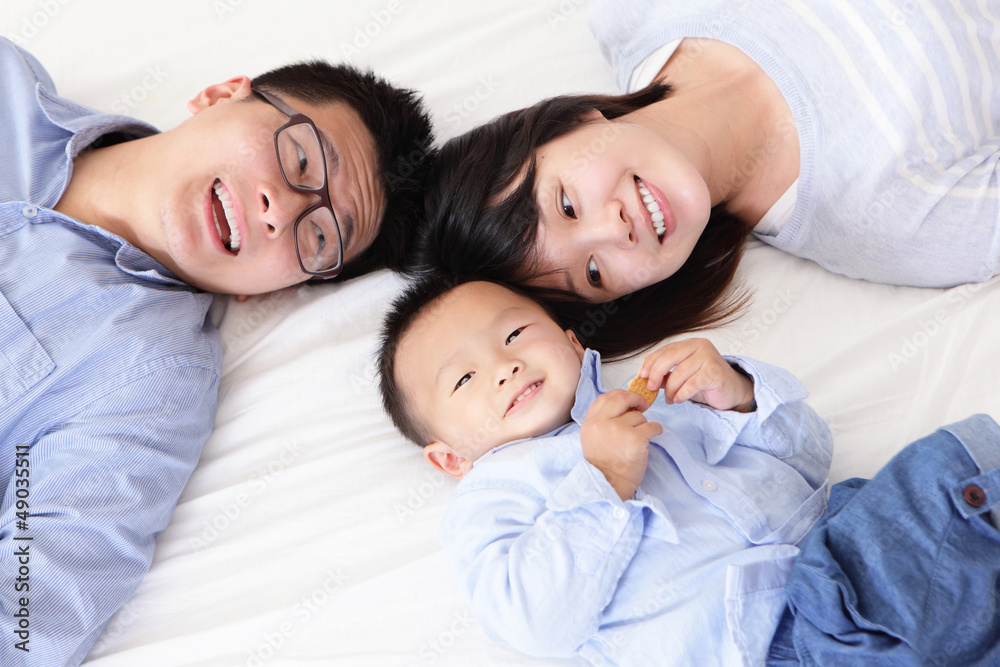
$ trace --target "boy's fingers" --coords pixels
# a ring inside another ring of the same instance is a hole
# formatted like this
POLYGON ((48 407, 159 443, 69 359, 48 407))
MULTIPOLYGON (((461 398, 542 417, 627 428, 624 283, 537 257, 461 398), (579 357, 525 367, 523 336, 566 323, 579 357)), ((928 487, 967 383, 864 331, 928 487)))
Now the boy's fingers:
POLYGON ((636 427, 637 432, 645 439, 648 441, 658 435, 662 434, 663 430, 661 425, 656 422, 651 422, 647 421, 646 423, 636 427))
POLYGON ((620 389, 616 389, 608 392, 603 395, 597 400, 602 400, 602 410, 607 409, 609 413, 615 416, 623 414, 631 410, 636 410, 643 413, 649 406, 646 400, 637 394, 620 389))

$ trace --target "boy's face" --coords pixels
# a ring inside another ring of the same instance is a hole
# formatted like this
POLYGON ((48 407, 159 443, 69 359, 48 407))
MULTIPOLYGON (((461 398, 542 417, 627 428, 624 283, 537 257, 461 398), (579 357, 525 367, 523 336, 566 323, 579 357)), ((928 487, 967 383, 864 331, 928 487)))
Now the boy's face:
POLYGON ((477 282, 460 285, 429 305, 411 325, 398 346, 396 364, 398 382, 414 415, 423 423, 434 441, 423 450, 429 461, 454 477, 462 477, 478 458, 495 447, 511 441, 541 435, 570 421, 584 350, 571 332, 562 330, 542 308, 533 301, 493 283, 477 282))

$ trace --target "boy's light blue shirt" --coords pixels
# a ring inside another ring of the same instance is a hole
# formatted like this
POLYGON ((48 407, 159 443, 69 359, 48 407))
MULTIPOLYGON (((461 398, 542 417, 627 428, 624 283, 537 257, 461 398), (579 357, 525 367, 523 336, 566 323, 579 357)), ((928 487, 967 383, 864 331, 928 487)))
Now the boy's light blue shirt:
POLYGON ((156 129, 130 118, 99 113, 58 97, 49 76, 32 56, 0 37, 0 321, 0 663, 4 665, 76 665, 82 661, 111 615, 129 599, 151 563, 155 535, 164 529, 214 423, 221 358, 218 335, 205 317, 212 298, 184 284, 148 255, 114 235, 52 211, 69 182, 73 158, 100 136, 121 132, 129 139, 154 133, 156 129))
POLYGON ((460 568, 478 620, 489 636, 535 656, 582 655, 596 665, 712 665, 757 664, 762 660, 785 603, 784 582, 799 542, 825 511, 832 442, 828 426, 803 401, 806 389, 788 372, 748 359, 731 359, 754 378, 757 411, 747 414, 716 410, 695 404, 667 405, 660 397, 644 415, 662 424, 665 432, 651 441, 647 473, 634 498, 623 503, 601 472, 583 459, 579 428, 592 402, 602 392, 599 355, 587 351, 570 423, 543 437, 502 445, 479 459, 456 489, 442 526, 443 543, 460 568))

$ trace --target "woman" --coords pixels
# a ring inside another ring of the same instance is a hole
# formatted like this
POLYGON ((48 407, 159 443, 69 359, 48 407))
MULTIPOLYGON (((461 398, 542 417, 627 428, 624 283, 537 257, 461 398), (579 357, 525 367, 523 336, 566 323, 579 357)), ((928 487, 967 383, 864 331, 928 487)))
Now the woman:
POLYGON ((547 295, 568 325, 593 321, 594 305, 614 301, 614 317, 587 337, 586 344, 612 356, 635 350, 673 334, 713 324, 736 312, 743 299, 730 285, 747 234, 850 277, 895 284, 940 287, 985 280, 1000 272, 1000 203, 997 162, 1000 157, 1000 53, 993 38, 1000 15, 971 0, 941 6, 912 0, 898 10, 867 2, 702 2, 696 11, 682 2, 595 2, 591 21, 620 82, 635 91, 621 97, 591 96, 557 98, 502 117, 446 144, 441 153, 435 186, 427 199, 431 220, 422 248, 424 263, 444 271, 527 284, 547 295))

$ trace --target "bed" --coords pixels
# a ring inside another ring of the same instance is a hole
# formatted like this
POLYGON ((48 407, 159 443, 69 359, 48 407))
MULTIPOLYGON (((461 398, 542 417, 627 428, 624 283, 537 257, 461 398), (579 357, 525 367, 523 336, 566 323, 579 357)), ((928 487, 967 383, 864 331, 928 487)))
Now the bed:
MULTIPOLYGON (((392 426, 379 405, 373 357, 381 316, 405 279, 386 271, 337 285, 304 286, 241 302, 218 296, 212 311, 223 337, 224 363, 216 425, 167 529, 158 538, 154 563, 133 598, 112 618, 84 663, 90 667, 378 666, 575 665, 575 660, 535 660, 491 643, 475 622, 436 535, 454 481, 432 470, 392 426)), ((423 91, 442 141, 502 112, 563 92, 613 91, 612 77, 588 30, 585 0, 508 0, 500 4, 459 0, 159 0, 139 3, 116 0, 7 0, 0 11, 0 32, 26 46, 48 68, 62 95, 103 110, 128 113, 166 129, 186 118, 184 102, 202 88, 237 74, 253 75, 288 61, 316 56, 370 66, 395 83, 423 91)), ((849 280, 758 243, 752 243, 738 275, 755 292, 752 306, 739 320, 706 334, 723 352, 749 355, 786 367, 803 380, 815 409, 831 424, 836 444, 832 480, 871 475, 907 442, 978 411, 1000 418, 1000 280, 943 290, 893 287, 849 280)), ((639 357, 606 366, 606 385, 618 386, 637 370, 639 357)))

